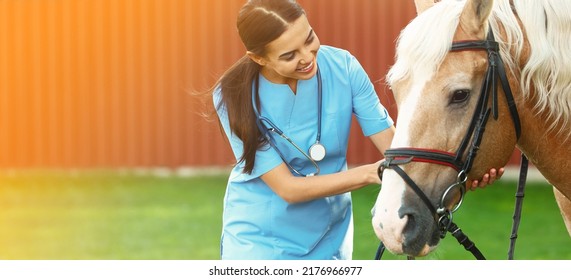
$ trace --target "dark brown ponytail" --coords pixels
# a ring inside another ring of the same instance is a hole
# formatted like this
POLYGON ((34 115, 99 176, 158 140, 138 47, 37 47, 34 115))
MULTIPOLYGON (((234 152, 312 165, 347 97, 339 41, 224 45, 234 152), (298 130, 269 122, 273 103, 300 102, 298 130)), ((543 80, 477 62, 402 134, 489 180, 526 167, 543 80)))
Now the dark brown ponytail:
MULTIPOLYGON (((250 174, 253 170, 256 152, 266 141, 262 136, 256 123, 256 118, 252 104, 252 84, 259 74, 261 67, 245 55, 224 73, 217 83, 221 90, 222 97, 221 104, 214 104, 218 107, 224 105, 227 111, 231 130, 243 143, 243 155, 239 158, 238 163, 244 162, 245 164, 243 172, 250 174)), ((247 50, 264 57, 266 45, 278 38, 287 29, 290 24, 306 13, 294 0, 250 0, 240 10, 237 20, 237 26, 240 37, 247 50)))

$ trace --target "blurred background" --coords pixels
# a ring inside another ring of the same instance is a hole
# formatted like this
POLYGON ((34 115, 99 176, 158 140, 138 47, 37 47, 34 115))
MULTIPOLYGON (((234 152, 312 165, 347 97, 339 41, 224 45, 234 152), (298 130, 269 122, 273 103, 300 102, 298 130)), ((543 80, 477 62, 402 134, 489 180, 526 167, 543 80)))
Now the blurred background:
MULTIPOLYGON (((245 53, 235 28, 236 15, 245 0, 0 0, 0 259, 217 259, 222 200, 228 170, 235 161, 216 122, 208 121, 201 115, 208 108, 192 93, 207 92, 223 72, 245 53)), ((358 58, 374 83, 380 99, 395 120, 396 107, 391 93, 384 83, 384 76, 393 62, 395 41, 400 31, 415 15, 414 1, 372 0, 299 0, 322 43, 349 50, 358 58)), ((349 165, 375 162, 379 157, 374 148, 362 135, 354 119, 348 155, 349 165)), ((378 185, 363 191, 363 230, 368 239, 375 242, 368 224, 371 199, 378 191, 378 185)), ((515 151, 510 166, 518 164, 519 153, 515 151)))
MULTIPOLYGON (((229 166, 233 159, 216 123, 206 122, 200 114, 204 108, 190 93, 207 91, 224 71, 246 53, 235 28, 236 14, 245 0, 3 0, 0 6, 0 168, 112 168, 229 166)), ((390 93, 384 84, 384 76, 393 59, 394 41, 399 32, 414 15, 414 1, 367 0, 347 1, 337 0, 329 1, 301 0, 322 43, 348 49, 360 60, 373 81, 383 102, 395 118, 396 109, 390 93)), ((375 161, 376 157, 371 144, 361 139, 359 130, 354 130, 349 155, 353 164, 375 161)))

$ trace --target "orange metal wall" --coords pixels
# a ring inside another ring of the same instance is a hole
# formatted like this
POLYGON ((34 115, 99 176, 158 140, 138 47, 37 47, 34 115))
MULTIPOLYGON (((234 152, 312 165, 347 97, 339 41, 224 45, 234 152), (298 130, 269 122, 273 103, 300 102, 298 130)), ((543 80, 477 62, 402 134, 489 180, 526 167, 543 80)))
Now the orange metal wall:
MULTIPOLYGON (((245 0, 0 0, 0 168, 55 167, 84 167, 207 166, 232 164, 231 153, 216 123, 207 123, 200 115, 202 105, 189 93, 207 90, 216 80, 219 75, 245 52, 235 31, 236 13, 245 0)), ((390 93, 383 85, 382 79, 393 60, 394 41, 398 33, 414 15, 413 1, 375 0, 300 0, 322 43, 345 48, 355 54, 376 84, 381 99, 395 118, 396 109, 390 93)), ((349 162, 354 163, 372 162, 377 158, 372 145, 361 136, 359 128, 355 125, 351 136, 349 162)))
POLYGON ((215 127, 202 121, 196 114, 197 108, 187 94, 194 89, 203 89, 214 80, 214 76, 241 53, 234 38, 230 14, 236 11, 241 1, 213 0, 1 0, 0 4, 0 167, 83 167, 211 165, 227 161, 225 146, 215 127))

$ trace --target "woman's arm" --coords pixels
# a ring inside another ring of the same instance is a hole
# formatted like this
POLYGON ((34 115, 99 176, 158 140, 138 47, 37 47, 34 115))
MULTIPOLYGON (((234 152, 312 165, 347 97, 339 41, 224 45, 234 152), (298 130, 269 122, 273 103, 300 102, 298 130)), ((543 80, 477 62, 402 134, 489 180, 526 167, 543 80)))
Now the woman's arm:
POLYGON ((307 177, 299 177, 293 176, 287 166, 283 163, 261 176, 261 178, 271 189, 283 199, 289 203, 299 203, 323 197, 331 196, 340 194, 355 190, 370 184, 379 184, 380 180, 377 174, 377 169, 380 163, 380 162, 360 166, 347 170, 336 173, 307 177))
POLYGON ((369 138, 377 149, 378 149, 380 153, 384 155, 384 153, 388 148, 389 150, 393 137, 394 137, 395 129, 394 125, 393 125, 387 129, 372 135, 369 138))
MULTIPOLYGON (((380 179, 377 172, 378 167, 381 161, 375 163, 363 165, 344 171, 336 173, 309 177, 299 177, 293 176, 285 164, 282 164, 261 176, 261 179, 277 194, 289 203, 295 203, 307 201, 318 198, 340 194, 358 189, 370 184, 380 184, 380 179)), ((394 125, 390 128, 369 137, 373 143, 382 153, 390 146, 394 132, 394 125)))

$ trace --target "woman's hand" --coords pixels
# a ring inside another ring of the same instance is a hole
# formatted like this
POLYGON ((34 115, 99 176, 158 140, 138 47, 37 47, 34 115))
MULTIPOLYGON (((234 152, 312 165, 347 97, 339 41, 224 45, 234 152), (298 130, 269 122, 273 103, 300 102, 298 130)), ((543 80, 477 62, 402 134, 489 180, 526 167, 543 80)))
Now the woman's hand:
POLYGON ((364 166, 365 167, 367 171, 365 173, 368 180, 371 184, 381 184, 381 178, 380 178, 378 173, 378 169, 381 164, 385 159, 382 159, 376 162, 376 163, 364 166))
POLYGON ((504 168, 499 168, 501 169, 497 170, 495 168, 491 168, 493 169, 490 169, 489 173, 484 174, 481 181, 476 180, 472 181, 471 185, 467 185, 468 189, 473 191, 479 188, 484 188, 488 185, 492 184, 496 180, 500 178, 503 174, 505 170, 504 168))

